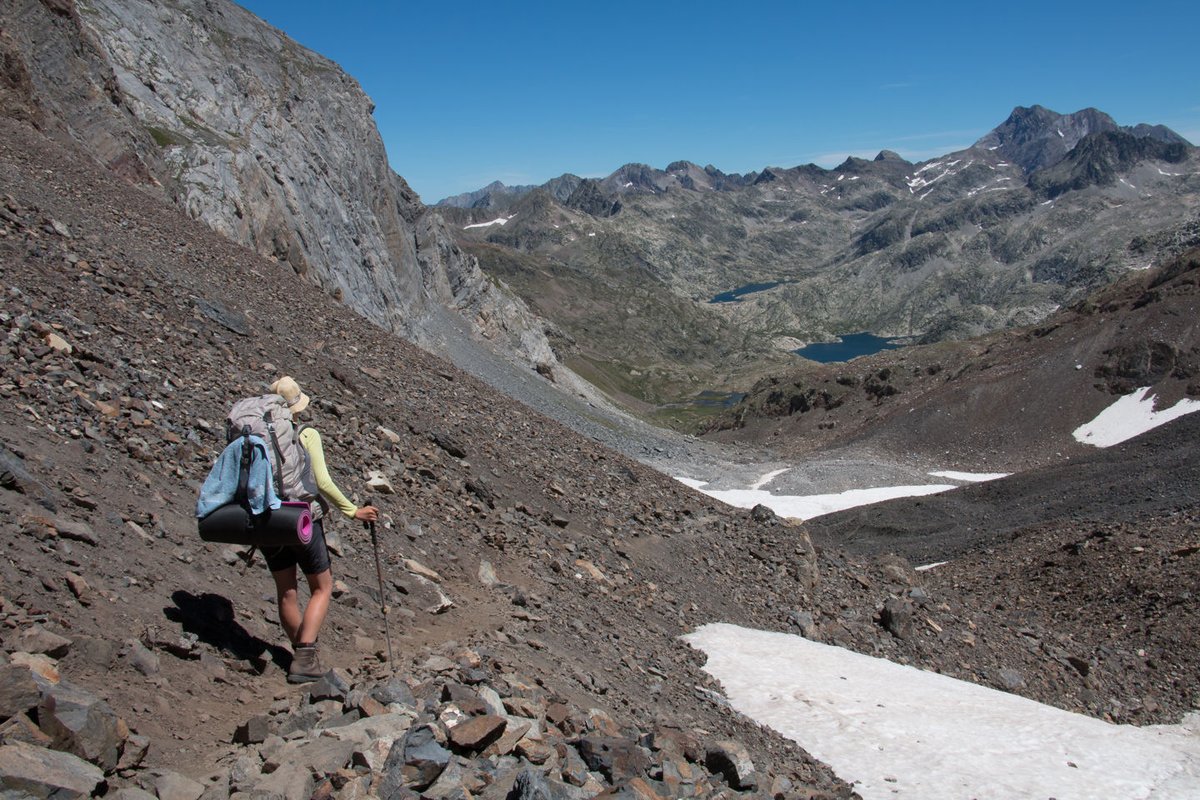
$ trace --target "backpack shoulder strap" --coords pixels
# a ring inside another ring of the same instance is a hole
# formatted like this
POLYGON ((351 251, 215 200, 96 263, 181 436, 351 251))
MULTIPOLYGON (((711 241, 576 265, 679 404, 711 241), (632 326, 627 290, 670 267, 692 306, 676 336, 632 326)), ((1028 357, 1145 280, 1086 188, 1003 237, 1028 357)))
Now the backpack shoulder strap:
POLYGON ((285 458, 273 426, 273 421, 272 412, 269 407, 263 414, 263 419, 269 435, 276 458, 274 464, 274 477, 276 490, 279 497, 284 497, 285 495, 283 484, 283 466, 285 462, 285 458))

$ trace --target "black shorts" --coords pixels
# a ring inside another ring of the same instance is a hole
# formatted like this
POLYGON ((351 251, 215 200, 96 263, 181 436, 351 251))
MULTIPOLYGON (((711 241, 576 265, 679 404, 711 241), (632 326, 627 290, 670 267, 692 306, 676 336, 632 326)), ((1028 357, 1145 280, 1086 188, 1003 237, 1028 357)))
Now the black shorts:
POLYGON ((330 569, 331 563, 323 531, 322 520, 314 520, 312 524, 312 537, 307 545, 292 545, 260 548, 271 572, 276 572, 298 566, 305 575, 315 575, 330 569))

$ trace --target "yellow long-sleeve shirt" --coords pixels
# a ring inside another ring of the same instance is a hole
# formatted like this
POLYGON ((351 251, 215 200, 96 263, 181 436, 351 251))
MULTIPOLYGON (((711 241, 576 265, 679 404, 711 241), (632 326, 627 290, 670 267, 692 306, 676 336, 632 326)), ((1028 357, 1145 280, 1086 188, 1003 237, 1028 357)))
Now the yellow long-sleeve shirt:
POLYGON ((305 426, 299 433, 299 440, 310 458, 312 471, 319 491, 322 496, 337 507, 343 514, 352 519, 358 509, 342 492, 334 482, 329 474, 324 455, 322 442, 319 432, 314 428, 305 426))

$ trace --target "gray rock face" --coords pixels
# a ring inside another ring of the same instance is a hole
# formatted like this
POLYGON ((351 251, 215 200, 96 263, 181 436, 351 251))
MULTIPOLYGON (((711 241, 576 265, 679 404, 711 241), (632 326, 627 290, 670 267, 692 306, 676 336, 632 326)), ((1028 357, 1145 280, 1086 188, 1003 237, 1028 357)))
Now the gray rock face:
POLYGON ((33 123, 46 132, 85 143, 94 158, 122 177, 137 183, 152 182, 151 172, 161 168, 149 133, 135 124, 130 109, 121 102, 114 75, 96 38, 85 33, 73 2, 45 3, 38 0, 13 0, 0 7, 4 33, 0 40, 7 80, 0 82, 0 98, 9 114, 33 123))
POLYGON ((464 316, 480 341, 523 364, 556 363, 540 324, 521 301, 502 293, 453 242, 443 223, 389 167, 384 147, 371 116, 374 106, 355 80, 330 61, 304 48, 228 0, 93 0, 59 14, 32 0, 20 0, 13 16, 12 40, 3 43, 25 90, 20 98, 45 125, 57 126, 108 165, 137 181, 159 184, 190 217, 268 257, 288 263, 300 278, 316 283, 377 324, 432 348, 438 343, 425 322, 431 313, 445 307, 464 316))

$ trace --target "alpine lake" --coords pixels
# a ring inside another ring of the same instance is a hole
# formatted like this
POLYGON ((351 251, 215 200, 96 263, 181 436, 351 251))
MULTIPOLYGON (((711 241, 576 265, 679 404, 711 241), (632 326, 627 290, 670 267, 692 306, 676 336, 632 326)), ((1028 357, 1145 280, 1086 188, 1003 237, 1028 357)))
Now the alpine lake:
POLYGON ((886 338, 863 332, 854 334, 843 335, 839 341, 814 343, 792 351, 800 357, 822 363, 845 362, 863 356, 887 350, 905 347, 906 343, 895 338, 886 338))

